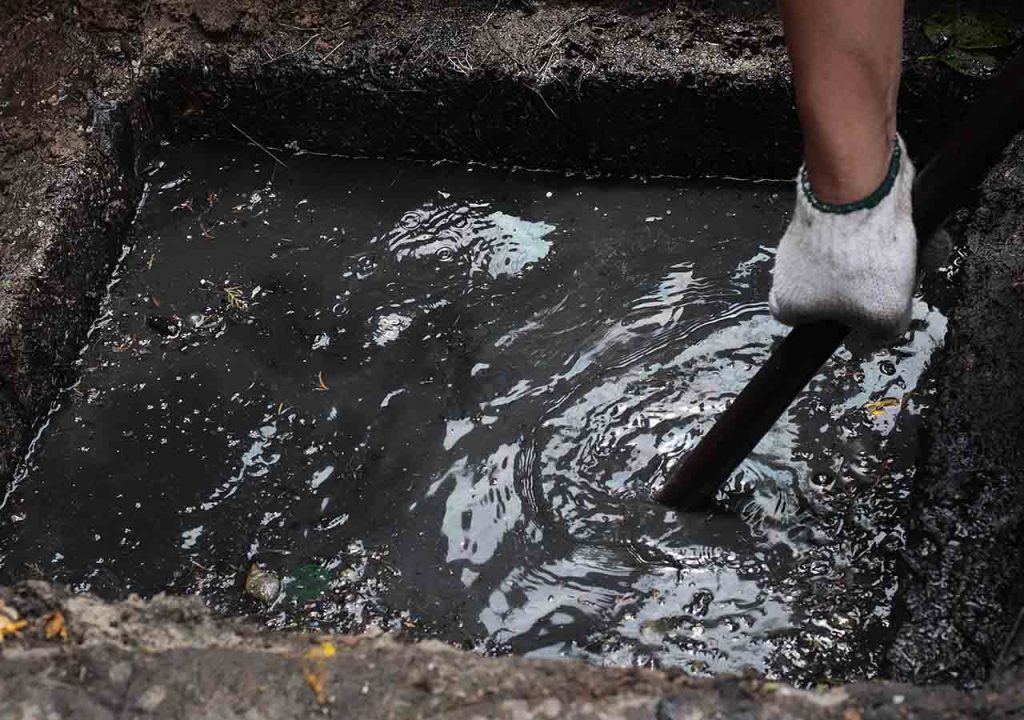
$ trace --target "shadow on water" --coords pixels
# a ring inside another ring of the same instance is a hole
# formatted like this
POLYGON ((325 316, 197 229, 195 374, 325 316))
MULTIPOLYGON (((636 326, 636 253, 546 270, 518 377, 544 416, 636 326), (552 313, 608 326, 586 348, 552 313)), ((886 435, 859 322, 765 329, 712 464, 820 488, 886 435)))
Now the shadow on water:
POLYGON ((792 199, 788 188, 753 184, 598 181, 471 168, 294 156, 286 172, 249 148, 202 143, 169 149, 150 173, 151 195, 136 226, 136 242, 81 361, 81 378, 52 417, 3 511, 2 580, 35 574, 108 596, 174 590, 199 592, 221 610, 254 614, 270 625, 356 630, 369 621, 490 651, 580 657, 601 663, 681 666, 697 673, 752 667, 799 682, 873 675, 884 653, 906 502, 913 471, 916 420, 929 395, 917 382, 947 323, 940 312, 918 299, 912 333, 901 346, 862 358, 839 354, 735 475, 723 499, 736 513, 678 516, 647 501, 671 461, 691 448, 784 332, 766 313, 771 257, 792 199), (257 561, 284 577, 283 593, 267 607, 242 593, 244 572, 257 561))

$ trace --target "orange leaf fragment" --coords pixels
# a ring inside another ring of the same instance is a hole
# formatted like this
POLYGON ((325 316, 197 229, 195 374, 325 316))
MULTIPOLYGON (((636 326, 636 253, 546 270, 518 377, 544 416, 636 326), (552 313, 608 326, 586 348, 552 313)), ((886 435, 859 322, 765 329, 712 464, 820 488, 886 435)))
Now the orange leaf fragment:
POLYGON ((46 617, 44 628, 44 638, 49 639, 59 638, 64 641, 69 640, 69 635, 65 619, 61 610, 55 610, 46 617))
POLYGON ((307 684, 314 693, 316 701, 319 705, 325 705, 328 701, 324 685, 325 663, 326 659, 336 654, 336 647, 330 641, 324 641, 305 653, 302 660, 302 673, 307 684))

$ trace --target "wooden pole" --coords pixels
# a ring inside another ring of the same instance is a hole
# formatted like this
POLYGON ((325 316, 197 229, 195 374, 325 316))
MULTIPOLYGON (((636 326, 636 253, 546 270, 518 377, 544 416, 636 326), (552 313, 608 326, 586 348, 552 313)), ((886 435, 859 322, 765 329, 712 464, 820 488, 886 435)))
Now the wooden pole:
MULTIPOLYGON (((657 501, 674 509, 691 510, 706 508, 723 485, 847 336, 850 329, 836 322, 819 322, 794 328, 773 351, 770 357, 700 442, 677 466, 668 481, 654 496, 657 501)), ((913 187, 914 223, 919 239, 930 239, 950 212, 957 207, 995 165, 1014 136, 1024 128, 1024 55, 1023 51, 1015 57, 993 81, 983 98, 976 103, 917 177, 913 187)))

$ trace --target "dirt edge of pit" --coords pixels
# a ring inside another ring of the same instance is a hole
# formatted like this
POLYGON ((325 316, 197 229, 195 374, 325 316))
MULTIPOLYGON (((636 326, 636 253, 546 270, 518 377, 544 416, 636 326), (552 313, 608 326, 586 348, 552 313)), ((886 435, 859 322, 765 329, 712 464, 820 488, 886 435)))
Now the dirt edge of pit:
MULTIPOLYGON (((53 400, 74 379, 76 361, 142 192, 145 165, 161 138, 213 134, 258 142, 284 161, 295 147, 338 154, 461 160, 598 173, 785 177, 797 164, 798 139, 779 25, 761 2, 741 13, 717 10, 711 2, 671 8, 665 3, 552 3, 528 12, 513 4, 452 3, 440 11, 424 3, 348 3, 327 10, 311 2, 258 3, 151 2, 144 13, 129 2, 95 0, 68 7, 17 4, 0 22, 14 30, 0 49, 3 78, 0 274, 0 478, 9 477, 53 400)), ((1012 304, 1021 225, 1018 208, 1020 152, 1015 151, 992 177, 970 219, 961 286, 965 300, 952 319, 950 348, 937 363, 942 402, 929 423, 917 501, 922 513, 911 528, 901 630, 894 647, 892 676, 919 682, 980 683, 995 661, 1009 662, 1004 643, 1021 599, 1021 553, 1011 539, 1024 519, 1024 499, 1011 482, 1024 463, 1015 448, 1020 427, 1019 334, 1012 304)), ((923 61, 907 62, 902 125, 916 156, 925 158, 979 86, 923 61)), ((919 21, 911 18, 909 57, 919 57, 919 21)))
POLYGON ((0 588, 0 598, 26 622, 18 638, 5 642, 0 686, 4 717, 150 718, 302 718, 317 714, 396 720, 429 717, 476 719, 607 718, 638 720, 677 718, 692 720, 732 717, 804 720, 925 717, 933 719, 1012 717, 1024 703, 1024 684, 1018 682, 974 692, 887 683, 859 683, 811 692, 795 690, 754 675, 698 681, 679 672, 599 668, 569 662, 480 657, 436 642, 407 643, 393 636, 315 636, 273 631, 215 616, 196 599, 164 597, 109 603, 32 581, 15 588, 0 588))

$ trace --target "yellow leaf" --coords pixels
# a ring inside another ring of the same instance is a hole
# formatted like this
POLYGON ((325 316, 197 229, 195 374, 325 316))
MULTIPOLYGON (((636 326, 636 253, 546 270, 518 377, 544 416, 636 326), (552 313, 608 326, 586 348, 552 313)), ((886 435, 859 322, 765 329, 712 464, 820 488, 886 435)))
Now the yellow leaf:
POLYGON ((887 397, 877 400, 868 402, 864 407, 867 412, 874 417, 880 417, 884 415, 889 408, 900 408, 903 400, 891 397, 887 397))
POLYGON ((44 627, 44 635, 46 639, 50 639, 59 638, 67 642, 69 636, 64 616, 60 610, 55 610, 47 616, 44 627))
POLYGON ((19 620, 13 621, 0 614, 0 643, 8 636, 17 636, 19 632, 28 626, 28 622, 24 620, 19 620))
POLYGON ((312 660, 334 656, 337 651, 335 645, 329 641, 324 641, 320 641, 320 643, 306 652, 303 659, 312 660))
POLYGON ((336 647, 330 641, 323 641, 318 645, 308 650, 304 655, 302 661, 302 673, 307 684, 313 692, 317 703, 324 706, 328 701, 324 685, 324 676, 326 668, 325 659, 336 655, 336 647))
POLYGON ((311 668, 304 666, 303 671, 304 678, 310 688, 314 693, 316 701, 319 705, 323 705, 327 703, 327 699, 323 684, 323 667, 311 668))

